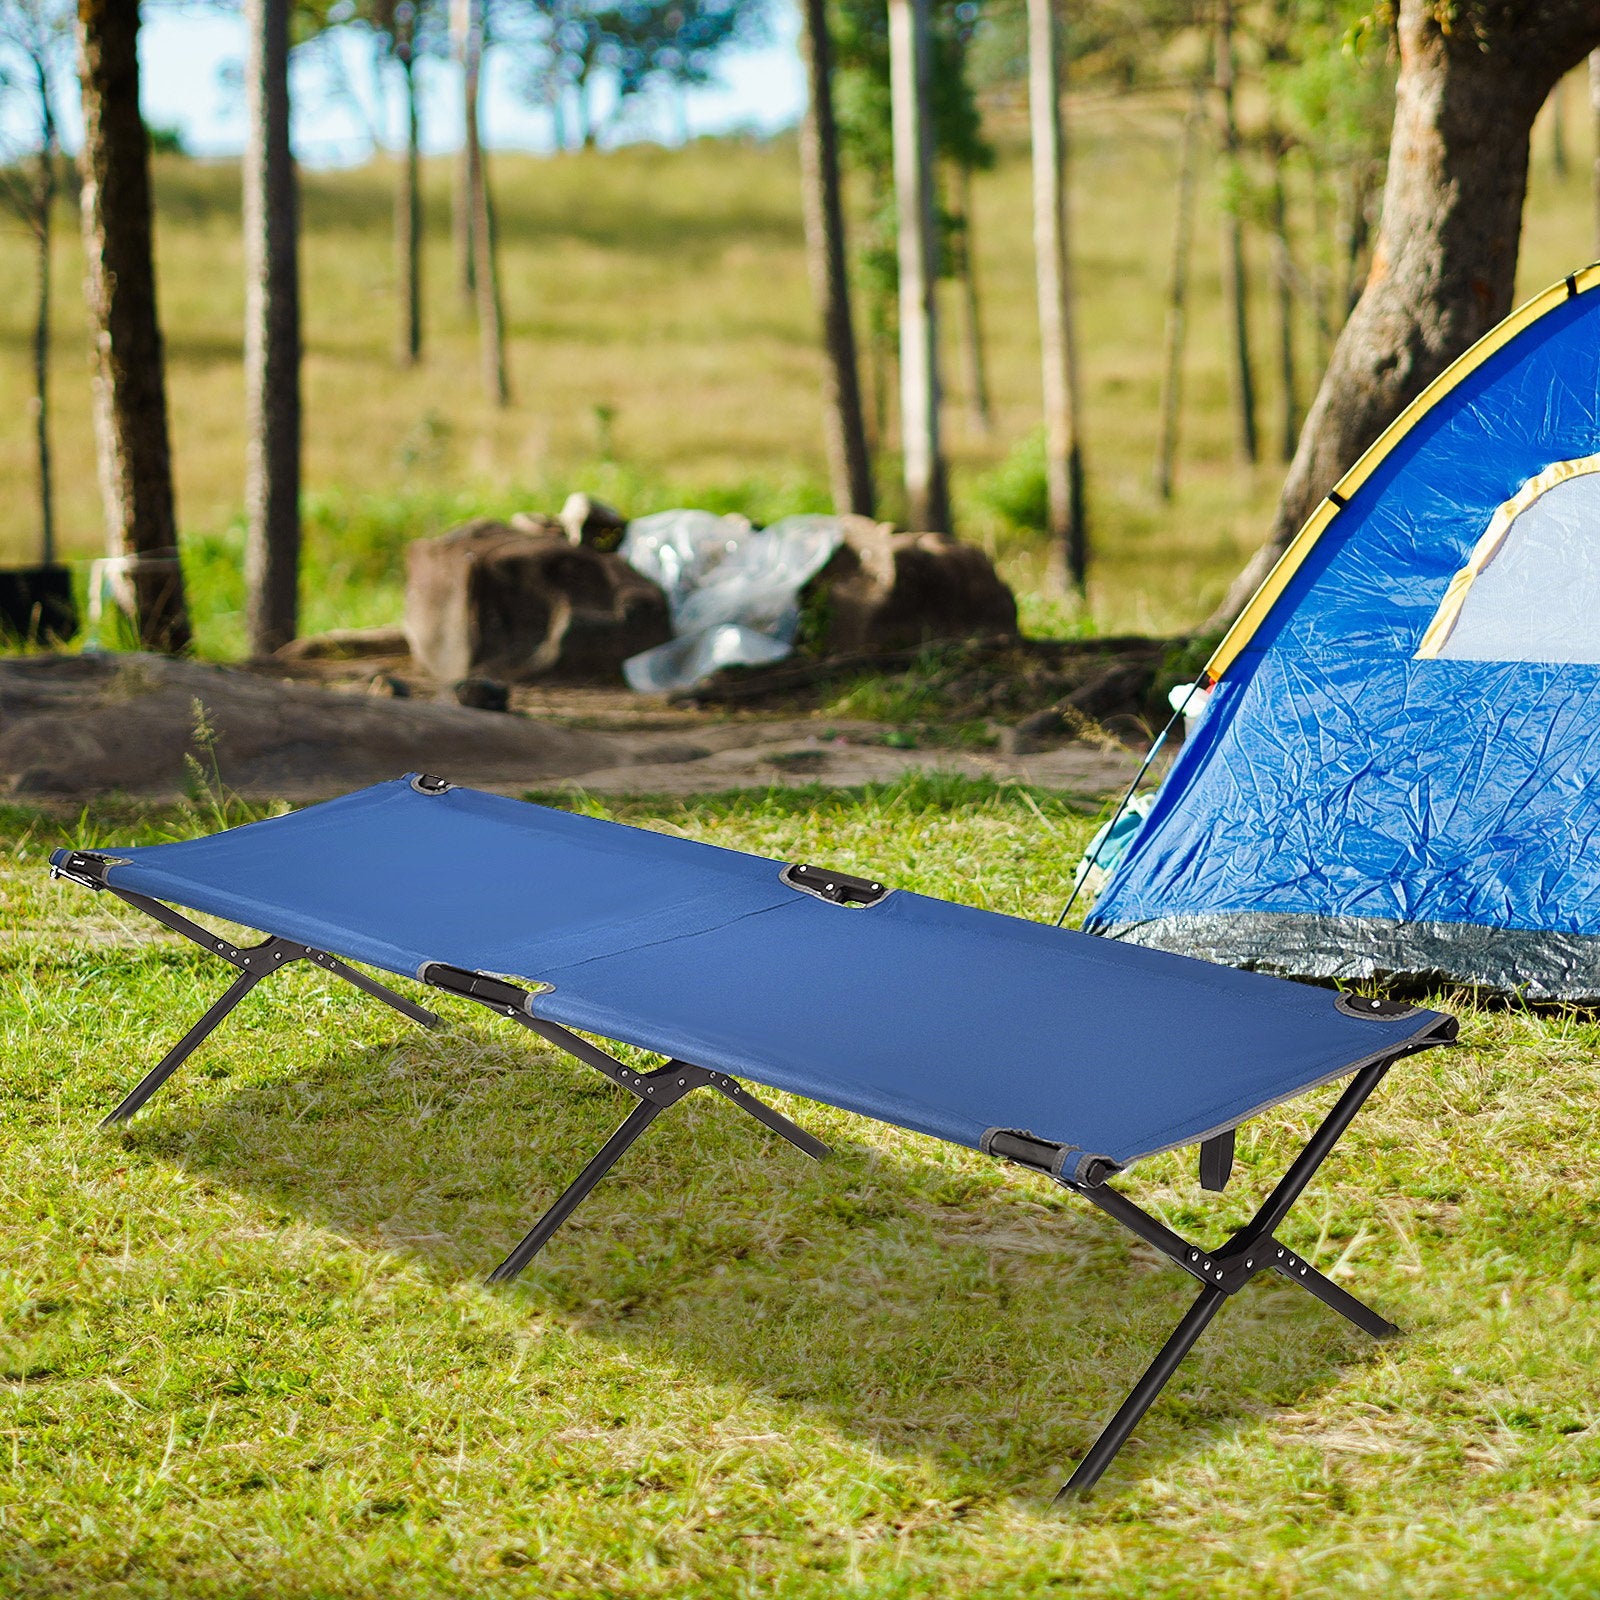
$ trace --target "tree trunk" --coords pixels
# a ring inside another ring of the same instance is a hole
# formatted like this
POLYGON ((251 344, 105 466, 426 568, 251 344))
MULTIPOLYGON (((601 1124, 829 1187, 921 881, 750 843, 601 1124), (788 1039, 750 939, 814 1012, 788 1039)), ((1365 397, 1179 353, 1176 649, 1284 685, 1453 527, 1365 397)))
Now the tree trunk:
POLYGON ((450 26, 456 60, 462 72, 463 143, 457 163, 452 215, 452 230, 458 292, 469 306, 476 304, 474 216, 480 184, 479 99, 479 62, 476 49, 468 47, 474 33, 474 0, 452 0, 450 26))
POLYGON ((814 295, 822 313, 825 361, 824 384, 824 436, 835 511, 873 516, 875 496, 863 411, 849 285, 837 131, 832 94, 832 44, 828 29, 826 0, 805 0, 802 42, 809 82, 809 102, 801 130, 802 194, 808 265, 814 295))
POLYGON ((1061 49, 1053 0, 1028 0, 1029 105, 1032 154, 1033 224, 1046 438, 1046 474, 1049 514, 1049 585, 1059 593, 1084 590, 1087 564, 1087 538, 1080 426, 1080 408, 1066 205, 1065 151, 1061 110, 1061 49))
POLYGON ((1215 77, 1220 100, 1222 137, 1226 171, 1231 193, 1227 196, 1223 232, 1223 271, 1224 293, 1229 311, 1233 349, 1234 392, 1239 451, 1244 460, 1254 463, 1259 454, 1254 381, 1249 324, 1249 285, 1244 243, 1242 196, 1238 193, 1243 177, 1235 97, 1234 0, 1219 0, 1215 77))
POLYGON ((1168 299, 1160 406, 1160 440, 1155 483, 1161 499, 1171 501, 1174 492, 1175 466, 1181 416, 1183 365, 1187 326, 1188 286, 1197 168, 1198 137, 1203 110, 1202 89, 1197 84, 1192 104, 1183 124, 1168 299))
POLYGON ((1348 319, 1360 297, 1366 277, 1363 260, 1368 247, 1370 234, 1368 217, 1370 171, 1366 163, 1359 161, 1346 176, 1340 195, 1343 208, 1341 223, 1342 264, 1341 327, 1348 319))
POLYGON ((410 367, 420 360, 422 347, 421 268, 422 216, 420 186, 420 135, 414 37, 396 41, 396 59, 401 68, 407 143, 399 167, 394 209, 394 239, 399 308, 396 354, 399 364, 410 367))
POLYGON ((1600 258, 1600 48, 1590 52, 1588 59, 1590 98, 1593 121, 1593 133, 1595 150, 1593 168, 1593 183, 1595 214, 1595 238, 1594 251, 1596 258, 1600 258))
POLYGON ((121 0, 78 0, 77 25, 84 125, 81 198, 86 260, 86 291, 96 348, 94 411, 99 468, 110 555, 122 562, 118 590, 130 596, 141 647, 173 653, 187 649, 191 636, 177 547, 162 345, 156 305, 147 135, 140 117, 136 6, 121 0))
POLYGON ((498 240, 485 151, 479 151, 473 225, 476 306, 480 333, 480 356, 486 395, 496 406, 505 407, 510 400, 498 255, 498 240))
POLYGON ((479 85, 484 47, 484 0, 455 0, 452 20, 457 56, 463 70, 466 145, 472 254, 471 278, 480 340, 480 360, 485 391, 492 404, 503 407, 509 400, 497 243, 485 152, 482 146, 478 115, 479 85))
POLYGON ((993 419, 987 372, 985 341, 974 244, 973 169, 969 163, 961 162, 959 169, 960 195, 960 253, 959 262, 963 307, 963 339, 967 385, 973 430, 986 439, 992 431, 993 419))
POLYGON ((1281 401, 1281 459, 1286 463, 1293 460, 1299 430, 1298 384, 1294 332, 1294 287, 1295 271, 1290 242, 1285 170, 1285 153, 1281 137, 1274 135, 1272 147, 1272 209, 1274 284, 1277 310, 1281 401))
POLYGON ((49 81, 48 63, 42 55, 35 60, 41 116, 41 144, 35 188, 36 297, 33 346, 34 388, 33 400, 40 523, 40 563, 46 567, 54 564, 56 557, 52 459, 49 421, 50 317, 52 293, 51 250, 58 142, 49 81))
POLYGON ((247 0, 248 53, 246 66, 247 144, 244 166, 244 220, 246 271, 245 371, 247 398, 247 626, 252 655, 264 657, 296 637, 298 614, 301 441, 300 359, 301 349, 297 243, 298 228, 296 178, 291 151, 288 70, 290 0, 247 0))
POLYGON ((888 0, 894 172, 897 214, 902 444, 908 521, 911 529, 950 531, 951 521, 940 435, 933 201, 929 0, 888 0))
POLYGON ((1320 499, 1411 400, 1458 355, 1508 314, 1512 304, 1532 123, 1554 83, 1600 42, 1600 9, 1590 0, 1543 0, 1517 8, 1515 24, 1477 16, 1476 25, 1442 28, 1428 0, 1401 0, 1398 21, 1400 72, 1381 223, 1368 283, 1338 342, 1300 439, 1268 541, 1238 578, 1210 624, 1221 625, 1236 615, 1320 499))

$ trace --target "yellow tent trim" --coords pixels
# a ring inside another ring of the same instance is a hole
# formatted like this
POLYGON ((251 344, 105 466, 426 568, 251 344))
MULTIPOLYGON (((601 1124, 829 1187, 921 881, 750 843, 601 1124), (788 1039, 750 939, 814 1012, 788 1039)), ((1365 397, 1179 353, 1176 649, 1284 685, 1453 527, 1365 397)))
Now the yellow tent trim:
POLYGON ((1474 581, 1498 554, 1515 519, 1558 483, 1600 472, 1600 454, 1558 462, 1528 480, 1515 496, 1500 504, 1466 564, 1453 575, 1444 597, 1416 652, 1416 659, 1437 657, 1451 634, 1474 581))
POLYGON ((1578 294, 1600 286, 1600 263, 1596 263, 1542 291, 1510 314, 1435 378, 1399 415, 1336 484, 1293 539, 1217 647, 1205 668, 1205 678, 1214 683, 1220 679, 1269 615, 1288 584, 1340 510, 1423 415, 1487 359, 1539 319, 1578 294))

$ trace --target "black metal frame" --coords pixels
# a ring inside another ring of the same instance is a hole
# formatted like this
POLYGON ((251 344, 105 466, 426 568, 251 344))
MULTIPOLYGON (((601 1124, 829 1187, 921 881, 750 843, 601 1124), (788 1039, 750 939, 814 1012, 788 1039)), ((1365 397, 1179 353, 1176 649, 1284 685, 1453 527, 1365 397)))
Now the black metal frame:
MULTIPOLYGON (((1213 1251, 1189 1242, 1110 1185, 1117 1164, 1103 1159, 1080 1160, 1072 1177, 1063 1172, 1063 1147, 1025 1134, 997 1131, 986 1139, 988 1153, 1048 1175, 1096 1206, 1200 1282, 1200 1292, 1182 1320, 1061 1489, 1057 1500, 1085 1494, 1093 1487, 1225 1301, 1262 1273, 1275 1271, 1378 1340, 1396 1336, 1400 1329, 1331 1280, 1275 1237, 1276 1230, 1394 1061, 1454 1035, 1452 1023, 1361 1068, 1252 1219, 1213 1251)), ((663 1111, 699 1088, 712 1088, 807 1155, 822 1160, 829 1147, 757 1098, 735 1077, 678 1060, 640 1073, 571 1030, 532 1014, 533 993, 503 979, 431 962, 418 975, 423 982, 504 1015, 608 1078, 638 1101, 621 1124, 488 1279, 508 1282, 524 1269, 616 1162, 663 1111)), ((158 901, 105 882, 110 859, 74 851, 51 872, 122 899, 240 969, 233 983, 103 1122, 104 1127, 130 1118, 257 982, 292 961, 306 959, 427 1027, 439 1024, 435 1014, 325 952, 276 936, 250 947, 235 947, 158 901)), ((1230 1129, 1201 1143, 1201 1182, 1209 1190, 1225 1186, 1232 1165, 1233 1137, 1230 1129)))

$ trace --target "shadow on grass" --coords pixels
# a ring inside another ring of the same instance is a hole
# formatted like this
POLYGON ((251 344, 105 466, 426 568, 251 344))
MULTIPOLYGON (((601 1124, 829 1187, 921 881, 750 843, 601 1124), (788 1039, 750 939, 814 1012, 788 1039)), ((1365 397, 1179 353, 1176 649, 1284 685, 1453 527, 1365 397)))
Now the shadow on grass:
MULTIPOLYGON (((1177 1270, 1041 1177, 804 1102, 769 1096, 834 1147, 835 1159, 816 1165, 709 1091, 681 1101, 631 1150, 516 1285, 498 1291, 687 1375, 737 1385, 888 1452, 934 1465, 957 1495, 1042 1497, 1053 1492, 1189 1305, 1192 1286, 1177 1270)), ((459 1027, 327 1056, 299 1075, 198 1107, 185 1101, 181 1076, 126 1137, 131 1153, 162 1158, 371 1247, 407 1254, 446 1282, 485 1276, 604 1140, 634 1102, 596 1075, 543 1048, 459 1027)), ((1294 1289, 1258 1281, 1225 1310, 1147 1418, 1112 1474, 1161 1472, 1263 1410, 1301 1403, 1371 1344, 1294 1289)))

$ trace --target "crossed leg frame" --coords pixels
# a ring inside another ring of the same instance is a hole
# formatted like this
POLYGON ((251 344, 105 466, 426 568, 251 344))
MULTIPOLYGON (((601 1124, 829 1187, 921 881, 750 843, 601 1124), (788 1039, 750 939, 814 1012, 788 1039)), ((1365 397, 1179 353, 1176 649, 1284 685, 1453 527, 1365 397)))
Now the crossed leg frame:
MULTIPOLYGON (((831 1153, 825 1144, 755 1096, 736 1077, 673 1059, 657 1070, 640 1073, 565 1027, 533 1016, 527 1008, 532 995, 517 986, 439 963, 431 963, 422 974, 424 981, 510 1017, 635 1096, 638 1102, 613 1134, 516 1247, 489 1275, 489 1282, 508 1282, 524 1269, 624 1153, 661 1112, 696 1089, 711 1087, 769 1130, 817 1161, 831 1153)), ((112 894, 239 969, 238 976, 187 1032, 100 1123, 105 1128, 131 1119, 214 1029, 264 977, 299 960, 307 960, 423 1026, 438 1027, 440 1016, 328 953, 283 937, 269 937, 252 946, 235 946, 162 902, 104 881, 107 863, 89 853, 77 851, 67 864, 52 873, 112 894)))
MULTIPOLYGON (((1360 1070, 1252 1219, 1213 1251, 1189 1242, 1110 1185, 1115 1166, 1104 1162, 1071 1179, 1054 1172, 1060 1147, 1022 1135, 998 1134, 990 1142, 990 1153, 1055 1177, 1183 1269, 1202 1286, 1193 1304, 1056 1496, 1058 1501, 1084 1495, 1094 1486, 1226 1300, 1263 1272, 1276 1272, 1376 1339, 1395 1337, 1400 1330, 1274 1237, 1293 1205, 1394 1061, 1420 1046, 1412 1045, 1360 1070)), ((529 1011, 530 992, 504 981, 433 962, 420 975, 425 982, 510 1018, 605 1076, 638 1101, 596 1154, 488 1278, 491 1283, 509 1281, 524 1269, 625 1152, 664 1110, 697 1089, 711 1087, 811 1158, 823 1159, 829 1147, 759 1099, 732 1076, 673 1059, 654 1071, 638 1072, 586 1039, 529 1011)), ((272 936, 253 946, 235 947, 157 900, 103 882, 104 865, 77 853, 57 874, 112 893, 240 969, 232 984, 103 1121, 104 1127, 130 1119, 247 993, 269 973, 300 959, 308 961, 427 1027, 439 1025, 439 1016, 329 954, 290 940, 272 936)))

